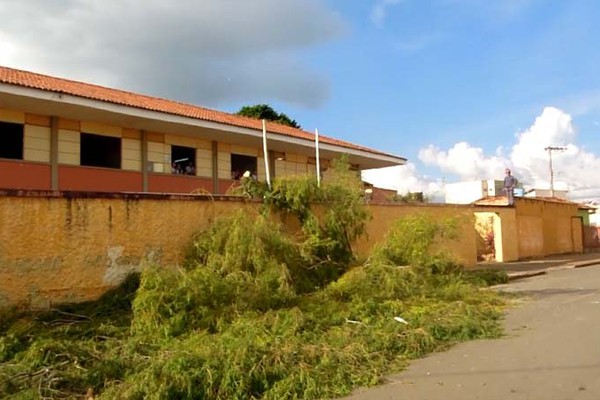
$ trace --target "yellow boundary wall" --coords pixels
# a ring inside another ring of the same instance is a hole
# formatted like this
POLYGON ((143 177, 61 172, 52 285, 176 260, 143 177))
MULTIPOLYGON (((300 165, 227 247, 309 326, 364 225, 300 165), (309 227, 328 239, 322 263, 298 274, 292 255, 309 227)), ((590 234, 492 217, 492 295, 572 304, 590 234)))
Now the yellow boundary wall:
MULTIPOLYGON (((55 303, 84 301, 96 298, 109 288, 115 286, 130 272, 139 270, 150 263, 157 263, 166 267, 179 263, 193 234, 207 226, 216 218, 243 208, 256 213, 258 204, 223 196, 217 198, 197 196, 150 194, 132 194, 0 191, 0 306, 15 305, 34 307, 48 307, 55 303)), ((382 240, 394 221, 410 215, 422 214, 439 219, 457 216, 459 237, 445 249, 464 265, 469 266, 476 264, 477 250, 475 224, 475 212, 484 210, 478 207, 454 205, 391 205, 369 205, 372 217, 367 226, 366 235, 354 246, 358 254, 367 255, 374 245, 382 240)), ((542 251, 566 251, 564 236, 552 231, 549 215, 555 214, 546 209, 542 223, 545 236, 552 237, 557 245, 553 247, 546 243, 542 251)), ((514 209, 502 209, 503 231, 518 235, 517 224, 514 209)), ((506 252, 517 258, 519 250, 513 236, 505 241, 506 252)), ((564 210, 560 224, 570 218, 564 210)), ((536 214, 530 209, 522 215, 536 214)))

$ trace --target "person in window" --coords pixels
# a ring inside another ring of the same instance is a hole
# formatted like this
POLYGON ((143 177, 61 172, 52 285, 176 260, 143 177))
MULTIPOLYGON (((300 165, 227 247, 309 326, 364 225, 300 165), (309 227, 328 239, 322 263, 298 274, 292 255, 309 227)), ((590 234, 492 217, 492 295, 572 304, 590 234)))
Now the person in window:
POLYGON ((180 166, 175 162, 173 162, 172 165, 172 174, 181 174, 182 171, 181 170, 180 166))
POLYGON ((188 175, 195 175, 195 168, 194 166, 190 161, 185 168, 185 174, 188 175))

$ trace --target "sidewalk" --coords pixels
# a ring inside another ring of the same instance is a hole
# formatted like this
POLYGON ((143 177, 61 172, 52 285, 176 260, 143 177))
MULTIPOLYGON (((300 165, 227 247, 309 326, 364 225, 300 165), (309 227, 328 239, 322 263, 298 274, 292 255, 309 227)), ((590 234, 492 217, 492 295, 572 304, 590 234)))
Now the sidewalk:
POLYGON ((481 262, 477 264, 476 269, 498 269, 506 271, 510 280, 545 274, 549 271, 559 269, 577 268, 596 264, 600 264, 600 252, 589 252, 580 254, 576 253, 572 254, 556 255, 542 258, 511 262, 481 262))

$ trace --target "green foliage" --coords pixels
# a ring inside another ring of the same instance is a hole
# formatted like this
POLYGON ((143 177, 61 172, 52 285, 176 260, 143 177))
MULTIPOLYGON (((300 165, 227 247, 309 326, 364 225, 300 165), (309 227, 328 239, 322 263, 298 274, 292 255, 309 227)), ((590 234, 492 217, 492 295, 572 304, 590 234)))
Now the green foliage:
POLYGON ((477 270, 465 271, 466 278, 472 280, 473 282, 482 284, 488 286, 490 286, 507 283, 508 281, 508 276, 506 272, 502 270, 487 268, 488 269, 477 270))
POLYGON ((81 398, 89 389, 100 399, 317 399, 347 396, 355 387, 377 385, 383 375, 403 368, 408 361, 460 341, 498 336, 504 302, 496 292, 480 290, 485 280, 465 273, 435 249, 440 240, 454 238, 452 222, 437 222, 418 216, 400 220, 371 258, 361 266, 353 256, 351 244, 363 231, 367 216, 355 175, 342 165, 335 178, 318 187, 310 178, 274 182, 272 190, 254 183, 243 183, 248 195, 263 198, 265 206, 261 213, 241 212, 217 222, 195 236, 183 268, 152 267, 99 301, 66 307, 43 314, 12 314, 0 327, 0 398, 81 398), (299 232, 291 232, 275 222, 274 212, 299 220, 299 232), (401 317, 409 323, 405 324, 394 318, 401 317))
POLYGON ((134 303, 134 320, 132 325, 134 332, 164 337, 174 337, 194 329, 204 329, 214 332, 219 330, 219 324, 231 321, 238 313, 248 310, 262 311, 285 306, 294 298, 298 289, 303 284, 308 272, 302 265, 298 247, 264 216, 248 216, 241 211, 232 217, 218 221, 210 228, 196 237, 185 269, 173 269, 165 271, 156 267, 143 272, 140 288, 134 303))
POLYGON ((447 245, 457 238, 456 219, 437 220, 422 214, 418 214, 397 220, 387 234, 387 240, 374 250, 373 257, 381 262, 401 266, 410 265, 421 268, 421 272, 446 273, 461 269, 439 246, 443 241, 447 245))
POLYGON ((277 113, 273 108, 266 104, 259 104, 251 106, 244 106, 235 114, 239 115, 257 119, 264 119, 270 121, 276 122, 280 124, 300 129, 301 127, 296 121, 290 118, 284 113, 277 113))
POLYGON ((301 226, 302 235, 300 242, 302 261, 306 267, 311 270, 318 287, 337 278, 351 266, 355 259, 352 243, 364 233, 367 220, 370 216, 364 203, 362 185, 358 174, 351 170, 346 155, 338 160, 334 160, 329 176, 319 186, 317 180, 310 176, 302 176, 274 180, 271 189, 259 182, 249 179, 243 181, 241 189, 247 196, 262 199, 267 213, 282 213, 297 218, 301 226))
MULTIPOLYGON (((254 308, 236 309, 234 318, 222 319, 214 331, 191 326, 177 338, 161 342, 143 367, 135 369, 120 383, 108 388, 101 398, 112 398, 117 394, 124 399, 148 398, 153 399, 233 399, 256 398, 266 399, 299 398, 315 399, 343 396, 356 387, 377 384, 383 374, 399 369, 409 360, 446 347, 456 341, 494 337, 500 334, 499 325, 503 303, 496 293, 484 290, 463 279, 463 274, 423 275, 411 267, 401 268, 379 263, 370 263, 351 269, 339 279, 321 290, 298 296, 290 305, 264 310, 258 303, 254 308), (407 320, 408 325, 395 321, 397 315, 407 320)), ((162 293, 170 290, 164 287, 162 293)))
POLYGON ((129 335, 129 327, 131 319, 131 302, 139 281, 138 276, 132 275, 119 287, 108 292, 97 301, 70 305, 44 312, 15 314, 9 324, 3 324, 0 333, 0 397, 20 399, 59 398, 80 398, 89 389, 98 392, 109 382, 121 379, 125 371, 135 364, 131 359, 121 357, 129 335))
POLYGON ((429 198, 421 192, 407 192, 404 194, 396 193, 391 199, 392 202, 399 203, 429 203, 429 198))

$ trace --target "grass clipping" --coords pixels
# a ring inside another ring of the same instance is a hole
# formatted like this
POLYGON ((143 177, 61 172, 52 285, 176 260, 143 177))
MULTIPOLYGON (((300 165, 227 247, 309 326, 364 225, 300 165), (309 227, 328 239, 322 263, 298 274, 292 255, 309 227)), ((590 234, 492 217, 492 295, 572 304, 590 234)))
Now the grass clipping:
POLYGON ((382 244, 366 262, 353 266, 356 260, 347 258, 348 264, 342 267, 338 261, 323 267, 335 270, 333 274, 322 272, 315 281, 315 252, 306 252, 306 238, 289 235, 266 214, 252 216, 240 213, 223 220, 196 237, 186 266, 178 269, 151 268, 142 273, 137 290, 134 282, 95 303, 64 308, 40 315, 15 315, 0 324, 0 396, 11 399, 79 398, 86 393, 100 399, 316 399, 347 396, 355 387, 377 385, 385 374, 402 369, 407 361, 465 340, 499 336, 503 302, 493 291, 481 290, 485 280, 468 275, 442 255, 428 256, 440 233, 450 237, 451 224, 439 224, 419 216, 399 221, 382 244), (400 240, 408 234, 414 241, 400 240))

